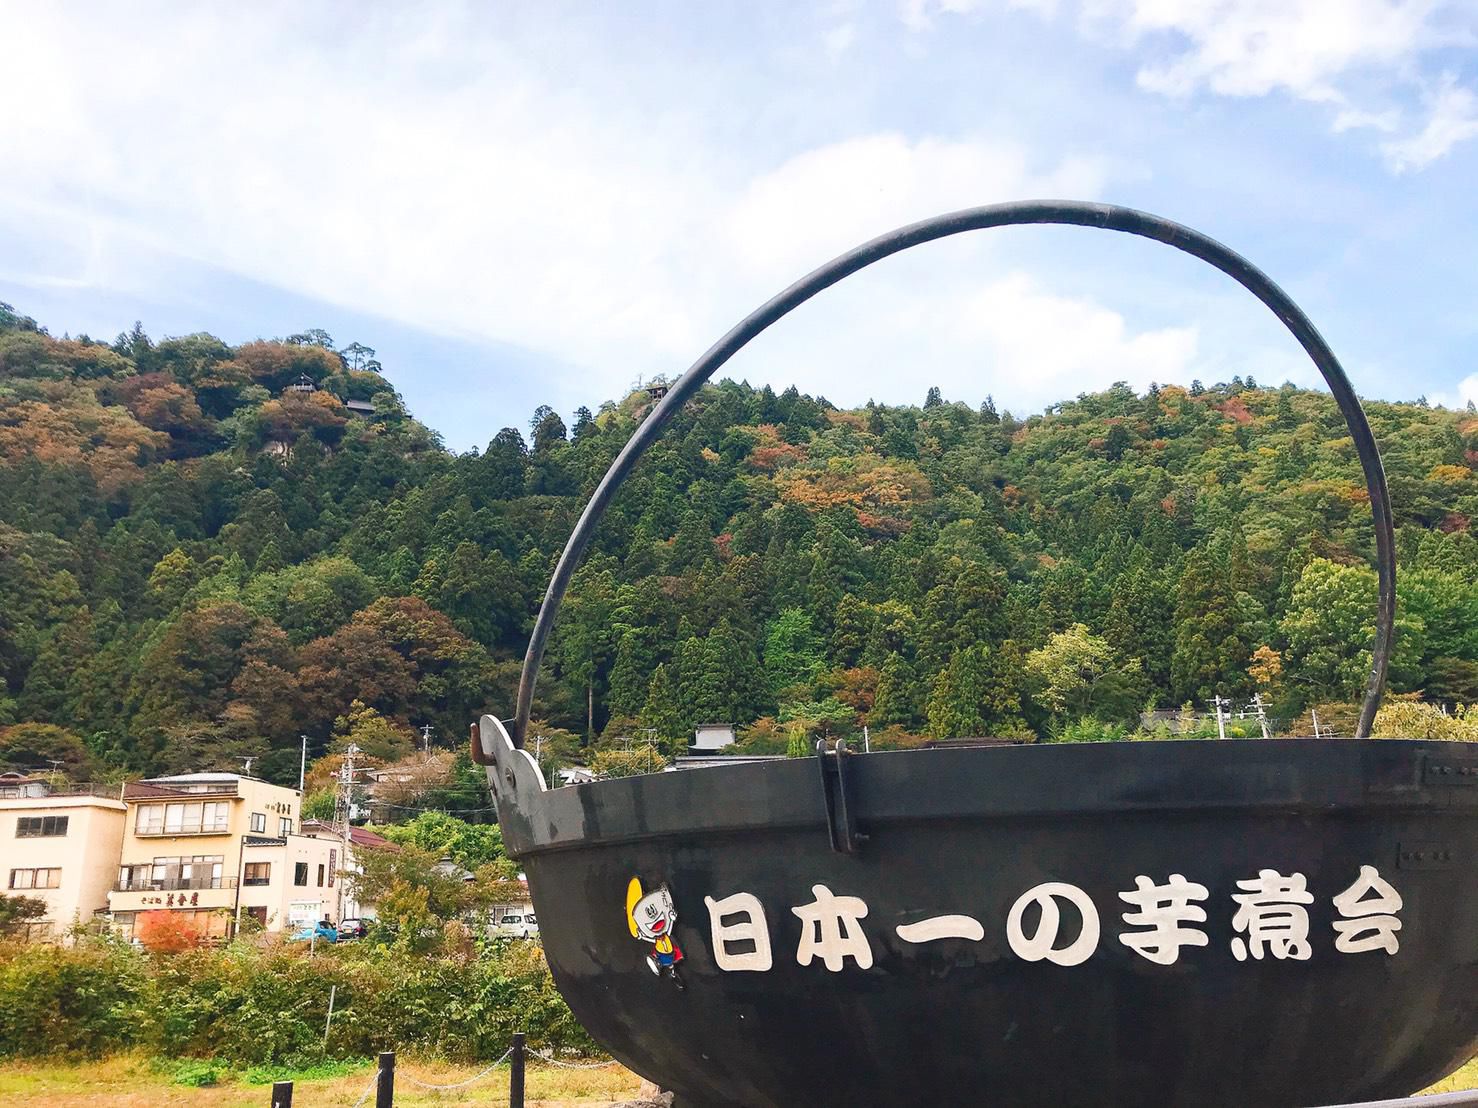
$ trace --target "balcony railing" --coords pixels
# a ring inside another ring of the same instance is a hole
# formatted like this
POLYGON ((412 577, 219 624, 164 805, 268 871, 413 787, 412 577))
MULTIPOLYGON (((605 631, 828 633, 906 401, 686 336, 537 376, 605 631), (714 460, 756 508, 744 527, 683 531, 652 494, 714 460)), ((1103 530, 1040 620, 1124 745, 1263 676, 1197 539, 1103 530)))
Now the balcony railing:
POLYGON ((168 892, 219 889, 234 889, 237 885, 237 877, 176 877, 154 878, 144 874, 121 876, 114 887, 114 892, 168 892))
POLYGON ((202 835, 223 835, 229 832, 229 823, 215 823, 210 825, 194 824, 184 824, 173 827, 158 825, 135 826, 134 833, 137 837, 172 837, 202 835))
POLYGON ((236 782, 200 783, 191 782, 175 783, 152 783, 135 780, 124 785, 124 799, 132 801, 166 798, 195 798, 213 796, 238 796, 238 786, 236 782))
POLYGON ((0 799, 40 799, 60 797, 73 797, 92 796, 116 800, 120 798, 120 786, 116 784, 87 783, 54 785, 47 782, 28 782, 23 784, 10 784, 0 785, 0 799))

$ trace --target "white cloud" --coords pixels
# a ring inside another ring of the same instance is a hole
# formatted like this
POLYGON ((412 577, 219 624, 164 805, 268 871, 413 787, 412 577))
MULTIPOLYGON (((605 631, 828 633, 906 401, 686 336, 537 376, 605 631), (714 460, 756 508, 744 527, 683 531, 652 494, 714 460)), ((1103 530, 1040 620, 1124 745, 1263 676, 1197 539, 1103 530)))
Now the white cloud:
POLYGON ((1439 391, 1427 394, 1431 404, 1454 410, 1465 409, 1469 403, 1478 405, 1478 372, 1467 376, 1459 381, 1454 392, 1439 391))
POLYGON ((1102 16, 1118 18, 1132 35, 1167 31, 1180 37, 1185 46, 1166 62, 1143 64, 1137 78, 1144 88, 1172 95, 1187 95, 1204 88, 1230 96, 1262 96, 1278 90, 1315 102, 1344 103, 1339 80, 1357 67, 1396 67, 1430 44, 1434 36, 1430 20, 1435 4, 1425 0, 1123 0, 1096 0, 1092 7, 1102 16))
POLYGON ((1059 0, 998 0, 900 0, 898 8, 899 15, 905 24, 914 31, 926 31, 934 25, 935 17, 941 15, 963 15, 974 16, 989 12, 994 9, 1024 10, 1050 17, 1058 11, 1059 0))
POLYGON ((803 153, 753 180, 726 212, 725 227, 730 251, 749 271, 773 284, 794 279, 827 259, 882 232, 931 215, 983 203, 1033 196, 1095 197, 1104 187, 1106 168, 1094 159, 1070 158, 1042 170, 1034 166, 1027 152, 1008 143, 925 139, 915 142, 890 132, 852 139, 803 153))
POLYGON ((1385 133, 1391 133, 1400 126, 1400 113, 1394 109, 1374 112, 1351 108, 1344 108, 1337 113, 1332 124, 1332 129, 1336 134, 1358 129, 1371 129, 1385 133))
POLYGON ((1457 85, 1451 76, 1446 76, 1430 100, 1430 113, 1425 126, 1418 132, 1405 138, 1383 144, 1382 149, 1391 167, 1397 172, 1423 169, 1446 155, 1458 144, 1478 136, 1478 98, 1470 91, 1457 85))
POLYGON ((848 52, 856 41, 857 33, 857 27, 855 23, 849 21, 839 23, 828 30, 823 37, 823 45, 828 58, 834 61, 840 58, 848 52))
MULTIPOLYGON (((1330 108, 1334 133, 1363 129, 1406 134, 1381 146, 1388 165, 1397 172, 1424 168, 1478 132, 1478 110, 1472 93, 1448 77, 1436 96, 1423 96, 1422 61, 1432 52, 1445 47, 1471 48, 1478 39, 1478 21, 1472 0, 1079 0, 1077 16, 1087 32, 1143 56, 1135 81, 1145 91, 1182 99, 1204 92, 1233 97, 1261 97, 1279 93, 1330 108)), ((915 32, 930 29, 936 15, 978 13, 991 7, 985 0, 905 0, 900 17, 915 32)), ((1031 7, 1050 17, 1057 5, 1049 0, 1014 0, 1008 7, 1031 7)))
MULTIPOLYGON (((681 103, 665 111, 596 77, 572 82, 461 9, 379 10, 327 47, 317 11, 265 20, 230 8, 172 8, 158 27, 134 13, 99 7, 88 20, 30 7, 6 53, 19 62, 0 71, 0 220, 41 221, 72 238, 79 271, 33 275, 29 281, 71 280, 159 295, 161 258, 178 255, 292 292, 450 334, 514 344, 583 370, 565 394, 609 395, 637 374, 680 369, 754 305, 827 258, 891 227, 950 209, 1032 195, 1100 196, 1109 171, 1092 157, 1045 160, 1012 142, 872 133, 825 143, 795 155, 725 149, 705 111, 681 103)), ((925 262, 881 264, 834 304, 801 311, 738 367, 756 379, 811 384, 840 400, 913 396, 915 381, 899 379, 900 366, 929 363, 958 395, 980 381, 967 367, 985 365, 1014 404, 1055 400, 1070 374, 1076 388, 1121 377, 1169 379, 1195 350, 1193 331, 1133 331, 1117 313, 984 268, 988 245, 975 241, 934 248, 925 262)))
POLYGON ((1033 277, 1014 271, 1001 278, 982 276, 990 267, 961 261, 969 246, 946 242, 919 249, 920 257, 894 259, 865 270, 808 303, 753 342, 723 371, 731 376, 794 382, 839 404, 854 405, 870 399, 920 402, 928 386, 939 385, 948 399, 977 403, 988 394, 1020 413, 1123 379, 1142 389, 1152 381, 1185 380, 1199 372, 1197 327, 1134 329, 1121 314, 1088 298, 1057 294, 1033 277), (940 267, 940 260, 962 263, 940 267))
MULTIPOLYGON (((1336 109, 1331 126, 1336 133, 1365 127, 1388 133, 1402 129, 1405 112, 1394 106, 1371 107, 1368 101, 1410 100, 1413 90, 1421 88, 1420 61, 1430 50, 1473 42, 1472 13, 1465 4, 1430 0, 1088 0, 1089 8, 1100 17, 1117 18, 1133 38, 1157 32, 1173 34, 1182 45, 1167 60, 1142 64, 1136 80, 1146 90, 1185 97, 1204 89, 1226 96, 1257 97, 1279 92, 1336 109)), ((1423 168, 1478 132, 1472 94, 1449 80, 1441 93, 1425 106, 1425 123, 1405 126, 1409 136, 1382 144, 1381 151, 1394 171, 1423 168)))

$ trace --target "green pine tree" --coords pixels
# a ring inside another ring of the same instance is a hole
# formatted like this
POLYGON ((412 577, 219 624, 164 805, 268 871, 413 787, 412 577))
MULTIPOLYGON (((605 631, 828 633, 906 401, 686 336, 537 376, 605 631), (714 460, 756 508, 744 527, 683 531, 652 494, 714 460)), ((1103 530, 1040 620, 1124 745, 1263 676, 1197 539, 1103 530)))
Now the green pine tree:
POLYGON ((677 698, 677 691, 665 665, 658 665, 654 671, 648 689, 648 694, 639 716, 642 726, 653 729, 664 749, 671 753, 681 753, 688 745, 689 731, 677 698))

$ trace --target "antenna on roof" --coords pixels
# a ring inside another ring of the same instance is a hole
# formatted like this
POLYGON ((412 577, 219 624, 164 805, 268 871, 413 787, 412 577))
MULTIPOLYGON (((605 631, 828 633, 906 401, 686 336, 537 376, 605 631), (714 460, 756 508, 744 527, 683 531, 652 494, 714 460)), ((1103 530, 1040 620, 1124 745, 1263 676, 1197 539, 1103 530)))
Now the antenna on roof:
POLYGON ((254 756, 243 757, 243 776, 250 776, 252 763, 256 760, 254 756))

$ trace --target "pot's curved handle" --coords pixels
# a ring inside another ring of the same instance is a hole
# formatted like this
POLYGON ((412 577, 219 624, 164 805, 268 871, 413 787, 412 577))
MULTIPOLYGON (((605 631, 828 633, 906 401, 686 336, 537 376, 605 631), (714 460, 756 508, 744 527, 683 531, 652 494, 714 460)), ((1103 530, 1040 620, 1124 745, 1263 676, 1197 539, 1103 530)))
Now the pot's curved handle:
POLYGON ((1272 310, 1305 349, 1325 379, 1347 423, 1365 475, 1374 522, 1379 578, 1379 605, 1370 672, 1356 736, 1368 736, 1384 691, 1395 616, 1395 567, 1393 530, 1383 466, 1368 421, 1339 361, 1307 316, 1278 285, 1243 257, 1209 237, 1158 216, 1128 208, 1084 202, 1047 200, 1012 202, 957 211, 905 226, 864 244, 828 262, 762 305, 727 333, 684 373, 631 437, 597 487, 572 532, 553 575, 534 626, 521 675, 512 739, 517 747, 523 746, 537 674, 554 618, 574 572, 612 498, 632 468, 678 410, 731 357, 766 328, 821 291, 873 263, 912 247, 966 231, 1013 225, 1038 224, 1076 225, 1119 231, 1163 242, 1205 261, 1232 277, 1272 310))

